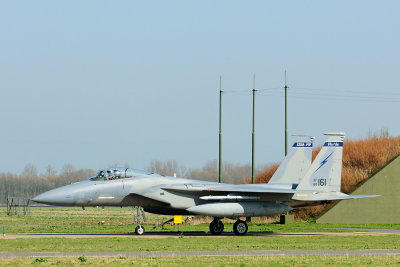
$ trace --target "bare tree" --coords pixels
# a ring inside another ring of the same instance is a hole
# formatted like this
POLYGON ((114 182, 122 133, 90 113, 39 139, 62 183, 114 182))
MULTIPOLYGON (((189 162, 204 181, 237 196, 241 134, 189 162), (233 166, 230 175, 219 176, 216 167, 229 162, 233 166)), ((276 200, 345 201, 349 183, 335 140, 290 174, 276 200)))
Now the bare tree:
POLYGON ((380 130, 376 131, 369 130, 367 134, 367 139, 376 138, 388 138, 390 137, 389 130, 387 126, 382 126, 380 130))
MULTIPOLYGON (((225 183, 233 183, 235 184, 240 183, 247 178, 251 176, 251 164, 238 164, 227 162, 223 162, 222 167, 222 181, 225 183)), ((210 160, 200 169, 190 169, 189 174, 188 172, 188 177, 195 179, 213 181, 218 181, 219 170, 218 169, 218 160, 210 160)), ((264 171, 267 165, 257 165, 255 169, 256 174, 264 171)))
POLYGON ((25 176, 36 177, 38 176, 38 172, 37 168, 34 164, 30 163, 27 163, 24 167, 22 174, 23 175, 25 176))
POLYGON ((61 170, 61 173, 64 174, 70 174, 76 171, 76 170, 74 165, 70 163, 65 163, 61 170))
POLYGON ((48 164, 46 168, 45 176, 53 176, 57 174, 57 170, 50 164, 48 164))
POLYGON ((181 165, 174 159, 170 159, 165 161, 164 162, 160 160, 152 160, 149 165, 148 170, 163 175, 172 176, 175 174, 180 177, 185 177, 187 173, 187 168, 181 165))
POLYGON ((390 137, 389 130, 387 126, 382 126, 381 130, 380 131, 380 138, 386 138, 390 137))

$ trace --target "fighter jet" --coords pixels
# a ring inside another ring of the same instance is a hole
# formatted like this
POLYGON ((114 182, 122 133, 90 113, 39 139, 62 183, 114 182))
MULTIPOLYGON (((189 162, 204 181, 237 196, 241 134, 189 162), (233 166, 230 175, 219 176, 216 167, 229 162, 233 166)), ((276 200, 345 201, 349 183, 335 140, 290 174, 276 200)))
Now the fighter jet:
MULTIPOLYGON (((286 213, 294 208, 322 204, 334 200, 374 197, 374 195, 360 196, 351 196, 340 192, 343 142, 345 133, 326 133, 327 139, 313 163, 311 165, 312 137, 301 137, 305 140, 296 141, 288 155, 277 170, 269 183, 257 184, 243 184, 239 185, 220 183, 165 176, 142 170, 118 167, 101 170, 86 180, 51 190, 31 199, 36 202, 52 205, 88 207, 86 206, 141 206, 147 212, 168 215, 202 215, 215 217, 209 226, 211 234, 222 234, 224 227, 221 218, 229 218, 236 219, 233 229, 236 235, 243 235, 247 233, 248 227, 246 221, 240 219, 261 216, 268 216, 286 213)), ((135 230, 136 234, 144 234, 144 227, 139 224, 135 230)))

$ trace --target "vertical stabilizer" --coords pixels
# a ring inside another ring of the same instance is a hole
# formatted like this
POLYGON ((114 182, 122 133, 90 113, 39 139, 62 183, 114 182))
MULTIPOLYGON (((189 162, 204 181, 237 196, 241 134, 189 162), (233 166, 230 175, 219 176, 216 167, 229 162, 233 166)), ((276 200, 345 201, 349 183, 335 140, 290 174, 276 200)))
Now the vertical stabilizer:
POLYGON ((269 182, 271 184, 291 184, 298 185, 304 176, 311 165, 312 154, 312 150, 314 137, 308 136, 297 136, 297 140, 294 143, 289 153, 283 160, 269 182))
POLYGON ((321 150, 297 188, 299 190, 316 190, 320 192, 340 192, 341 182, 342 159, 343 143, 345 137, 345 133, 325 133, 328 137, 321 150))

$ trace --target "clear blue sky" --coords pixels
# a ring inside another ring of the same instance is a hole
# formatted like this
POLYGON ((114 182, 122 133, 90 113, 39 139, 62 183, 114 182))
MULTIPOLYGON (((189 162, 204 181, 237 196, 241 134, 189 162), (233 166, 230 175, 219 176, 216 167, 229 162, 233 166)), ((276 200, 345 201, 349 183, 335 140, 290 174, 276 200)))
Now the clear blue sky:
POLYGON ((252 76, 256 74, 256 89, 260 89, 256 98, 256 163, 261 164, 281 161, 284 151, 284 121, 283 90, 284 70, 288 72, 289 96, 289 133, 314 134, 319 145, 324 131, 345 131, 350 138, 364 137, 370 129, 375 131, 386 125, 393 136, 400 136, 400 60, 399 55, 400 3, 396 1, 97 1, 1 1, 0 6, 0 105, 1 141, 0 172, 20 172, 26 163, 34 163, 42 172, 48 163, 59 169, 68 161, 78 168, 102 168, 114 162, 129 163, 132 167, 145 168, 152 159, 174 159, 189 167, 200 167, 208 160, 218 158, 218 104, 219 76, 222 75, 223 89, 240 91, 223 94, 223 160, 244 164, 251 161, 251 102, 252 76))

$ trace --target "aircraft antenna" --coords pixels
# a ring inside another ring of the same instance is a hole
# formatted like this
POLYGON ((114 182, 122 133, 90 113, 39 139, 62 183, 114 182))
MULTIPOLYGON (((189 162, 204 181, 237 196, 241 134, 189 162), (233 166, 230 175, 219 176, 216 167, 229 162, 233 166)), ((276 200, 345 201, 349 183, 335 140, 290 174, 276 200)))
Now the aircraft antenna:
POLYGON ((252 93, 253 91, 253 104, 252 123, 252 184, 256 183, 255 182, 255 173, 254 169, 255 161, 254 163, 255 157, 255 118, 255 95, 256 91, 255 86, 255 75, 254 73, 253 80, 253 88, 252 93))
POLYGON ((220 83, 219 102, 219 171, 218 182, 221 183, 222 181, 222 95, 223 91, 222 90, 222 76, 220 76, 220 83))
POLYGON ((287 90, 289 87, 287 86, 286 71, 285 69, 285 87, 284 85, 285 93, 285 157, 287 154, 288 149, 287 142, 288 135, 287 126, 287 90))

